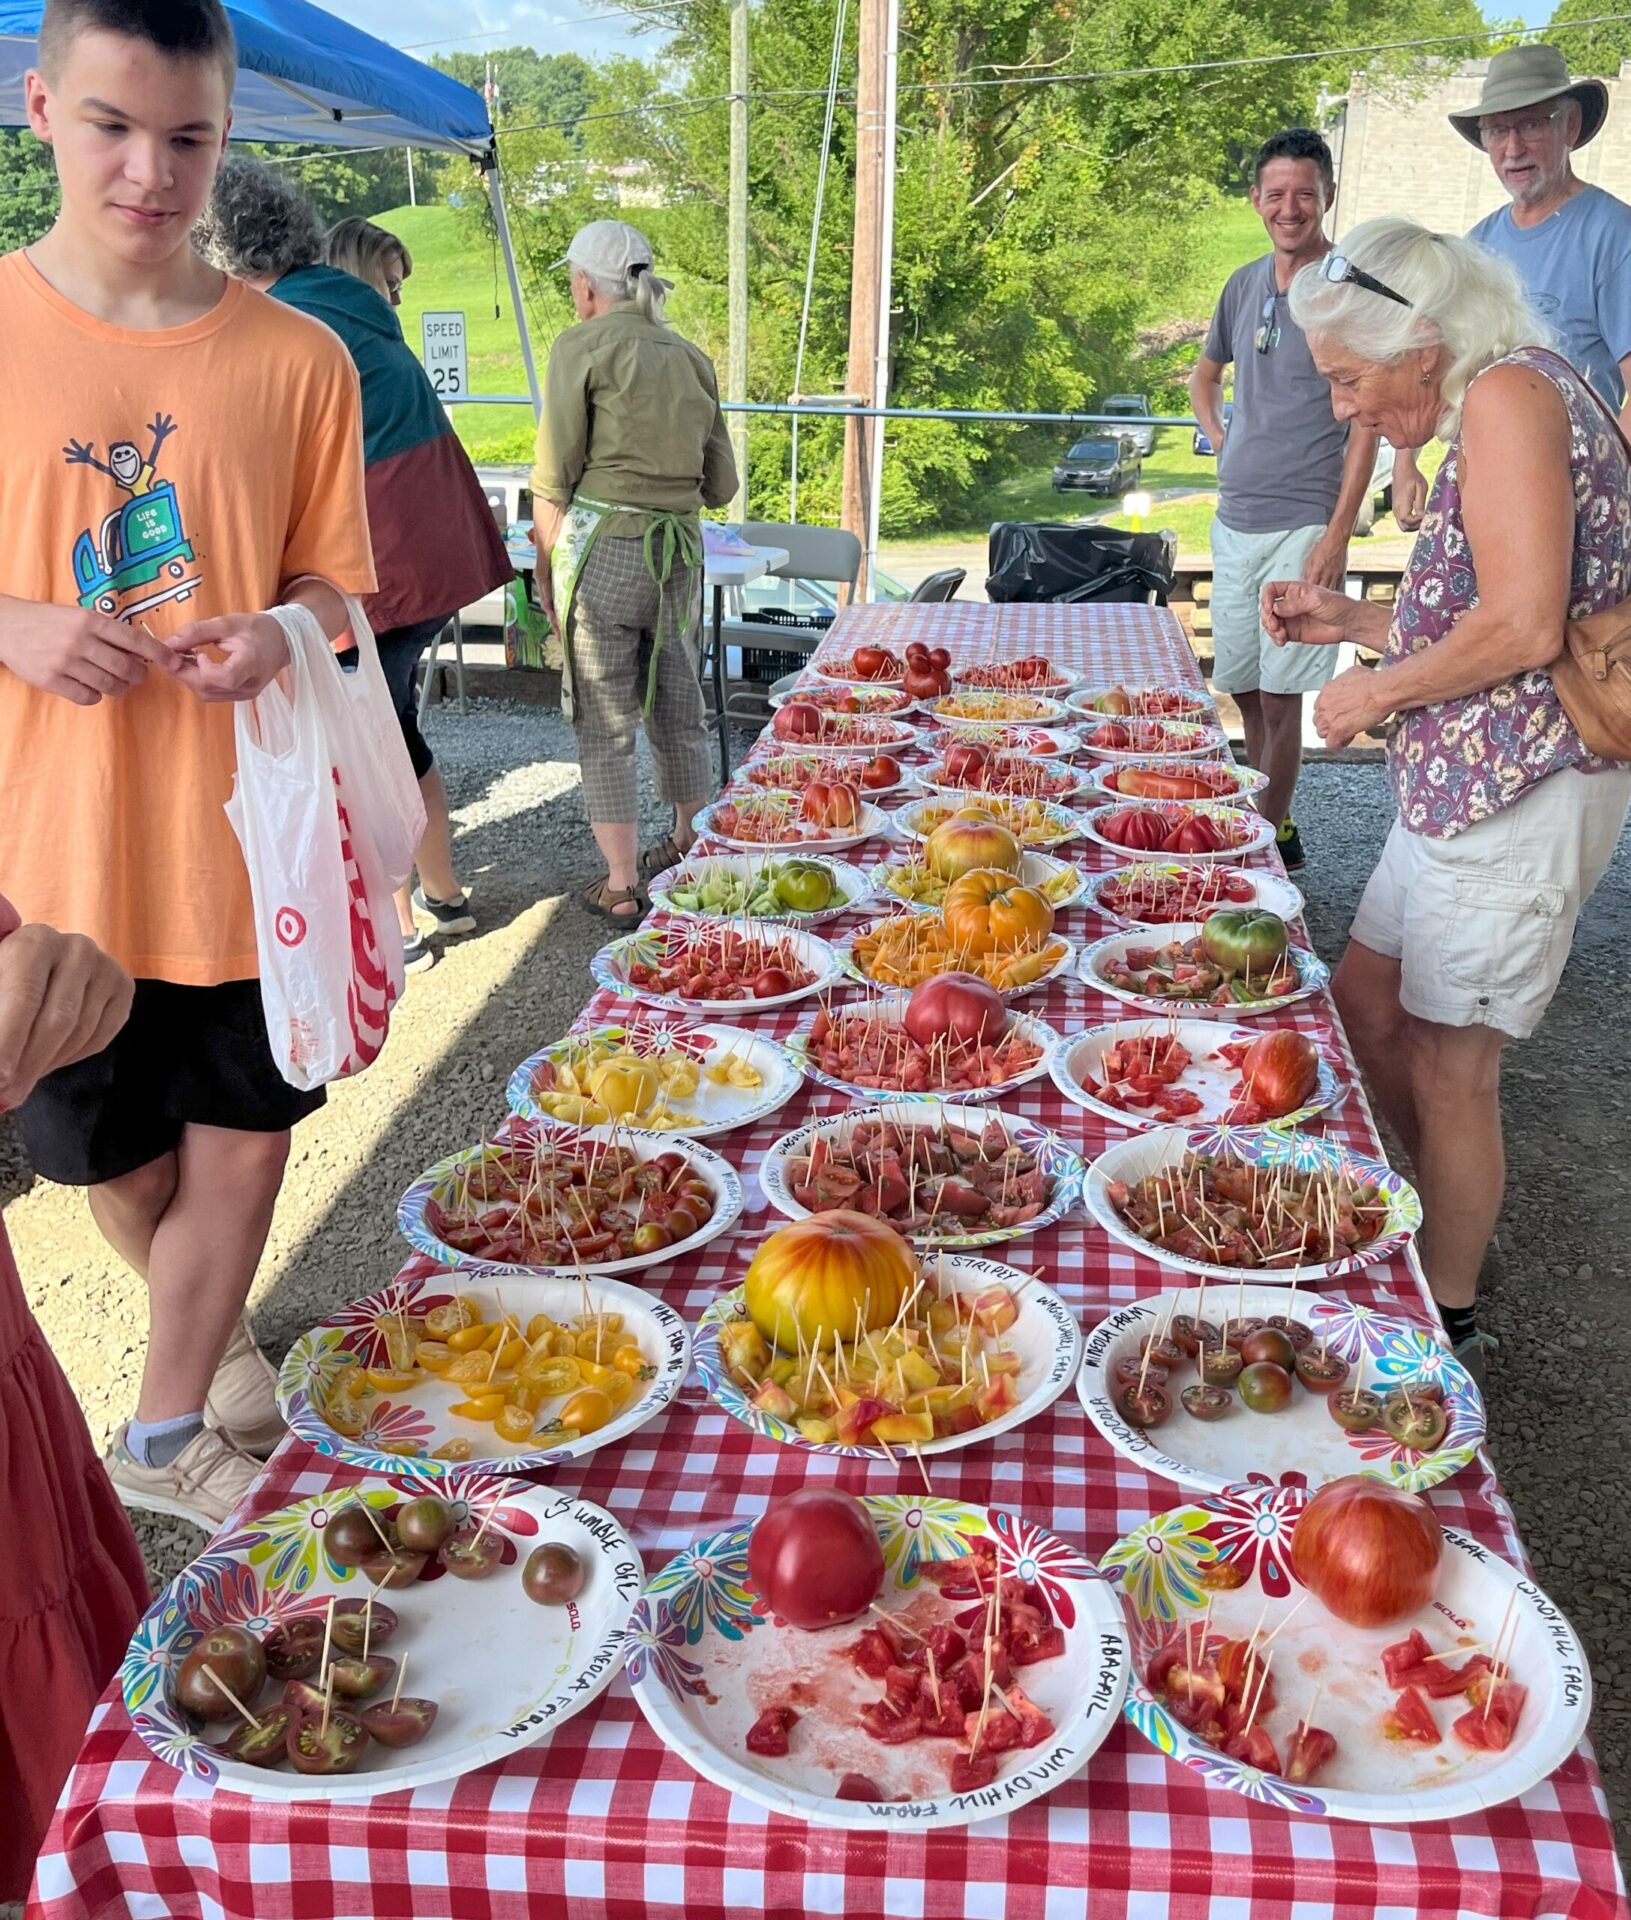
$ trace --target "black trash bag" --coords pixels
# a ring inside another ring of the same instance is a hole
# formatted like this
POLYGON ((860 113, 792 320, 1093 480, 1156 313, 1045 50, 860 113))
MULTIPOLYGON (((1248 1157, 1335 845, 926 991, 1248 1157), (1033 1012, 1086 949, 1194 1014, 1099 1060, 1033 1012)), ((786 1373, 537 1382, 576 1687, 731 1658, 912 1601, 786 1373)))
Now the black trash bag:
POLYGON ((1010 522, 994 524, 990 529, 987 595, 992 602, 1145 602, 1153 592, 1156 604, 1165 606, 1175 577, 1177 538, 1172 531, 1138 532, 1095 524, 1010 522))

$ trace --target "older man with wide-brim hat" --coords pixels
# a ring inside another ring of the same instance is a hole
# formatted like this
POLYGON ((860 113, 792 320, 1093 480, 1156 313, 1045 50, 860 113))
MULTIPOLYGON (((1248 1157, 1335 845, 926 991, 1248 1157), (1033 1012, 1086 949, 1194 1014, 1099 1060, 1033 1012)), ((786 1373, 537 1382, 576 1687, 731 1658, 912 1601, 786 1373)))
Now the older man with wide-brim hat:
POLYGON ((1601 131, 1608 107, 1608 90, 1600 78, 1571 79, 1563 53, 1547 45, 1509 49, 1491 59, 1480 99, 1472 109, 1449 116, 1457 131, 1486 152, 1511 202, 1476 225, 1467 236, 1510 262, 1518 272, 1533 305, 1556 331, 1562 352, 1625 423, 1627 394, 1631 384, 1631 206, 1575 175, 1571 156, 1601 131))
MULTIPOLYGON (((1531 302, 1556 335, 1557 346, 1630 430, 1631 415, 1631 206, 1575 175, 1571 155, 1602 131, 1608 108, 1608 89, 1600 78, 1572 78, 1563 54, 1553 46, 1540 44, 1509 48, 1490 59, 1476 103, 1448 116, 1457 133, 1486 152, 1510 202, 1475 225, 1466 236, 1513 265, 1531 302)), ((1402 527, 1420 522, 1426 489, 1411 454, 1401 453, 1395 463, 1394 509, 1402 527)))

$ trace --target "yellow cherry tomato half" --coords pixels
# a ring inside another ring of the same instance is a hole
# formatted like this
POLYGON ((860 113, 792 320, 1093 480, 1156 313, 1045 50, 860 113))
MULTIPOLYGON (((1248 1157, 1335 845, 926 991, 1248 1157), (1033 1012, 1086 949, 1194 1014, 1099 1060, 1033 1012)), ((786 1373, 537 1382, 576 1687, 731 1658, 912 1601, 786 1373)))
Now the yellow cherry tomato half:
POLYGON ((502 1392, 478 1395, 467 1400, 455 1402, 449 1408, 450 1413, 458 1417, 485 1422, 493 1422, 506 1404, 506 1395, 502 1392))
POLYGON ((425 1372, 441 1375, 456 1357, 443 1341, 427 1340, 420 1343, 414 1355, 416 1365, 425 1372))
POLYGON ((523 1406, 508 1403, 499 1411, 494 1424, 498 1436, 510 1442, 521 1442, 530 1438, 534 1423, 534 1413, 523 1406))
POLYGON ((613 1369, 635 1380, 640 1379, 647 1370, 648 1363, 637 1345, 619 1349, 612 1357, 611 1364, 613 1369))
POLYGON ((468 1300, 460 1298, 433 1309, 425 1317, 425 1332, 433 1338, 444 1341, 453 1333, 477 1324, 479 1317, 477 1310, 468 1300))
POLYGON ((496 1330, 483 1323, 477 1322, 458 1328, 446 1336, 446 1343, 455 1354, 471 1353, 483 1347, 496 1330))
POLYGON ((377 1367, 367 1368, 367 1379, 376 1390, 383 1394, 402 1393, 415 1384, 415 1375, 411 1370, 377 1367))

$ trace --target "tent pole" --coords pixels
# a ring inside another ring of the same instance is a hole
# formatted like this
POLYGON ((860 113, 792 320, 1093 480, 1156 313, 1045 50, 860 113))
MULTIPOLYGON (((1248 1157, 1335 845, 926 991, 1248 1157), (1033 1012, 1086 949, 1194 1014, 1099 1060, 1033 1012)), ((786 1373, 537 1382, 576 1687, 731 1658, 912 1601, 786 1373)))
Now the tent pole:
POLYGON ((502 193, 496 152, 482 165, 505 265, 517 326, 527 384, 535 417, 541 415, 541 397, 527 315, 518 275, 512 239, 502 193))

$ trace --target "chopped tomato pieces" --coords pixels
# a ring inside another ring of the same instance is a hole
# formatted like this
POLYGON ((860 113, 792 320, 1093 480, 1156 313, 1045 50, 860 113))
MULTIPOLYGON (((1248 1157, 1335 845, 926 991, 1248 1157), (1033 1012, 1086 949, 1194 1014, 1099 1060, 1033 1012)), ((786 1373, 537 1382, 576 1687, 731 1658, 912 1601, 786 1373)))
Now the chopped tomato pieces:
POLYGON ((788 1734, 799 1717, 792 1709, 785 1707, 771 1707, 762 1712, 746 1735, 745 1744, 748 1751, 766 1757, 784 1757, 789 1751, 788 1734))
POLYGON ((1395 1705, 1384 1714, 1382 1723, 1383 1733, 1387 1739, 1434 1747, 1441 1743, 1441 1735, 1428 1703, 1414 1686, 1407 1685, 1401 1691, 1395 1705))

